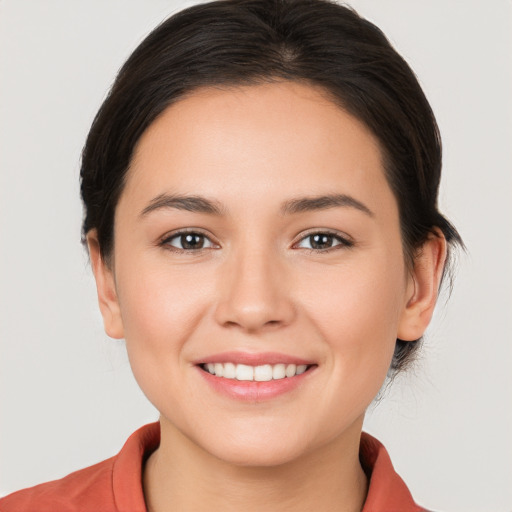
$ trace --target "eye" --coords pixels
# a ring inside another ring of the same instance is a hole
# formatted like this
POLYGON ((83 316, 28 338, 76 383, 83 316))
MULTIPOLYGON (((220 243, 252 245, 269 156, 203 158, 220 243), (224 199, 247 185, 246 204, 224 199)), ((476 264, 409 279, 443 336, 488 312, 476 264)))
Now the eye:
POLYGON ((327 232, 314 232, 316 233, 311 233, 301 239, 296 245, 296 247, 317 251, 327 251, 338 246, 345 247, 349 247, 353 246, 353 242, 339 235, 327 232))
POLYGON ((210 239, 204 234, 197 232, 180 232, 166 238, 162 241, 162 245, 169 246, 176 249, 184 251, 195 251, 212 248, 216 247, 210 239))

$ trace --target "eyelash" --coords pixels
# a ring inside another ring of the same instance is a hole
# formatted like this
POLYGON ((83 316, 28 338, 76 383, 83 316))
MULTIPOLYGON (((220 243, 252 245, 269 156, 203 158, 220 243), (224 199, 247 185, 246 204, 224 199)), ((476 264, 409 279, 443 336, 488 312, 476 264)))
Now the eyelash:
POLYGON ((173 252, 182 253, 189 253, 189 254, 202 252, 202 251, 211 249, 212 247, 203 248, 195 249, 185 249, 172 246, 170 243, 173 239, 179 238, 188 234, 200 236, 209 241, 212 246, 218 245, 213 242, 208 235, 197 229, 191 229, 187 230, 181 230, 167 235, 160 241, 159 245, 173 252))
MULTIPOLYGON (((326 235, 339 243, 325 249, 302 248, 309 253, 320 254, 329 253, 333 251, 345 248, 346 249, 354 246, 354 242, 346 237, 341 235, 337 232, 333 232, 328 230, 316 230, 304 234, 299 238, 297 242, 294 242, 292 247, 294 248, 301 242, 316 235, 326 235)), ((213 246, 219 245, 214 242, 204 233, 196 229, 191 229, 189 230, 183 230, 167 235, 160 241, 159 245, 171 251, 179 253, 199 253, 206 250, 209 250, 216 247, 210 247, 195 249, 186 249, 176 247, 170 244, 171 241, 178 238, 189 234, 201 236, 213 246)))
POLYGON ((339 243, 333 246, 323 249, 303 248, 306 252, 313 254, 325 254, 334 251, 342 249, 346 249, 350 248, 354 246, 354 242, 347 237, 342 235, 338 232, 334 232, 329 230, 315 230, 306 233, 302 235, 298 241, 293 244, 294 247, 301 242, 310 238, 316 235, 325 235, 332 238, 339 243))

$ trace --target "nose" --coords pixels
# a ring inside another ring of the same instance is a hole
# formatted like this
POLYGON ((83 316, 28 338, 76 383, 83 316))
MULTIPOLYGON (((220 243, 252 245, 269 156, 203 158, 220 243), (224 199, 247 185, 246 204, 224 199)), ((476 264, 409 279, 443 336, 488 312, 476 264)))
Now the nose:
POLYGON ((248 250, 234 254, 224 262, 224 268, 218 283, 220 295, 215 311, 216 321, 225 327, 237 327, 244 331, 252 333, 276 329, 282 326, 289 325, 295 317, 295 309, 291 295, 290 277, 278 255, 261 249, 256 251, 248 250))

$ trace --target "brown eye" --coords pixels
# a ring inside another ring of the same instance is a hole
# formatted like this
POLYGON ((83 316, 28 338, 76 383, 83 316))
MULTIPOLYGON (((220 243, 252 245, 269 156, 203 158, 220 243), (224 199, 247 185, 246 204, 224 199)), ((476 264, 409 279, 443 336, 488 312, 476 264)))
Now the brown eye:
POLYGON ((204 249, 213 247, 213 243, 204 235, 200 233, 192 232, 186 232, 184 233, 178 233, 169 238, 164 241, 164 244, 169 245, 175 248, 186 251, 191 251, 204 249))
POLYGON ((338 235, 324 232, 316 232, 318 233, 313 233, 301 239, 297 245, 298 247, 317 251, 325 251, 337 246, 344 247, 351 247, 354 243, 338 235))
POLYGON ((332 247, 335 240, 333 236, 328 234, 313 234, 315 235, 310 235, 309 240, 310 246, 314 249, 326 249, 332 247))

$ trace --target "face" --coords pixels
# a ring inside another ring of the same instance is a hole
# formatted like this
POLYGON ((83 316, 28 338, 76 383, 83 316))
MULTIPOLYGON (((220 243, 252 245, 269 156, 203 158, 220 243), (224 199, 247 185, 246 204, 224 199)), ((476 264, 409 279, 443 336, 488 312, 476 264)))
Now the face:
POLYGON ((135 377, 145 394, 161 413, 162 428, 177 432, 197 447, 221 459, 238 464, 270 465, 284 463, 359 434, 365 410, 385 380, 398 334, 409 327, 415 282, 405 267, 397 204, 384 175, 381 154, 376 139, 360 122, 329 101, 321 90, 291 82, 225 89, 203 89, 169 107, 145 132, 138 144, 116 212, 113 265, 95 271, 106 275, 98 285, 107 332, 115 337, 124 337, 135 377))

